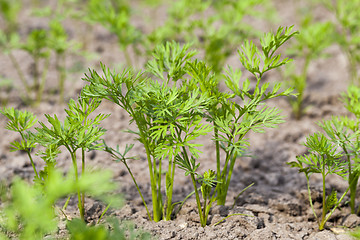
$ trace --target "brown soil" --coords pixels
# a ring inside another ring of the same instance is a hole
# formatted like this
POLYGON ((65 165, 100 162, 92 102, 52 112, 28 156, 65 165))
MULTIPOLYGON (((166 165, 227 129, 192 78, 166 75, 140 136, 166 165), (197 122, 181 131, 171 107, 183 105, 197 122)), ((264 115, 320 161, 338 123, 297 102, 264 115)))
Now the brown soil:
MULTIPOLYGON (((337 210, 323 231, 318 231, 316 222, 310 208, 307 195, 305 176, 290 168, 286 163, 295 160, 295 156, 306 152, 306 148, 301 145, 307 135, 319 130, 315 122, 337 115, 346 114, 346 111, 338 99, 341 92, 345 91, 348 85, 347 64, 345 57, 335 45, 328 50, 333 57, 312 62, 309 73, 306 103, 310 108, 300 122, 292 117, 290 106, 284 98, 271 101, 268 104, 279 106, 287 120, 276 129, 268 129, 265 134, 248 134, 251 143, 250 152, 255 157, 238 159, 230 186, 226 206, 214 206, 210 212, 208 226, 201 228, 194 198, 189 199, 173 221, 150 222, 147 218, 147 214, 130 176, 123 165, 112 161, 108 155, 101 152, 90 153, 89 165, 113 169, 114 180, 120 184, 119 192, 123 193, 126 200, 125 206, 120 210, 111 209, 108 214, 123 220, 132 220, 138 227, 149 231, 159 239, 352 239, 344 232, 346 227, 352 228, 360 224, 360 218, 349 213, 348 205, 344 205, 341 212, 337 210), (252 183, 256 183, 236 201, 235 207, 231 208, 235 196, 245 187, 252 183), (232 213, 240 213, 252 216, 236 215, 215 226, 218 221, 232 213)), ((79 57, 68 58, 68 67, 81 63, 84 69, 69 75, 67 96, 75 98, 77 93, 85 83, 80 80, 87 67, 99 68, 99 60, 109 66, 117 66, 125 60, 116 43, 116 38, 100 26, 96 26, 87 35, 88 51, 99 53, 96 59, 84 60, 79 57)), ((0 179, 9 181, 16 175, 31 180, 33 176, 32 168, 25 154, 18 152, 9 152, 10 142, 18 138, 17 134, 4 129, 7 121, 0 115, 0 179)), ((17 75, 6 55, 0 55, 0 74, 15 81, 16 88, 8 92, 2 91, 1 95, 9 98, 8 106, 31 110, 44 122, 44 113, 57 114, 61 118, 65 117, 64 106, 56 104, 57 95, 46 94, 43 102, 36 108, 24 106, 18 96, 21 86, 17 80, 17 75)), ((127 144, 134 143, 133 136, 122 131, 129 128, 129 118, 126 113, 112 103, 103 102, 100 112, 112 114, 102 124, 108 131, 104 137, 108 144, 114 146, 119 144, 122 149, 127 144)), ((141 188, 149 207, 151 204, 151 196, 148 171, 144 150, 140 144, 136 144, 131 153, 139 156, 139 160, 130 161, 130 166, 141 188)), ((293 1, 277 0, 275 3, 282 17, 278 25, 291 25, 296 23, 296 10, 303 6, 304 1, 293 1)), ((203 153, 200 158, 201 170, 215 168, 214 146, 210 140, 210 136, 201 138, 203 153)), ((174 196, 175 201, 184 199, 192 190, 190 179, 184 176, 184 172, 177 168, 174 196)), ((86 205, 88 221, 96 220, 104 207, 96 201, 88 200, 86 205)), ((34 27, 42 26, 42 22, 37 19, 29 18, 30 13, 26 9, 20 20, 24 22, 20 31, 25 32, 34 27)), ((321 185, 319 178, 313 177, 311 181, 313 188, 316 209, 320 209, 321 199, 320 195, 321 185)), ((346 188, 346 183, 336 177, 329 179, 330 186, 342 193, 346 188)), ((29 69, 31 65, 30 58, 19 51, 14 54, 19 58, 23 69, 29 69)), ((66 169, 70 166, 70 159, 64 154, 60 156, 58 167, 66 169)), ((54 70, 50 70, 48 81, 51 86, 46 89, 57 86, 54 70)), ((320 19, 328 17, 328 13, 322 9, 315 9, 320 19)), ((76 199, 68 210, 70 215, 76 215, 76 199)), ((67 27, 73 36, 78 37, 70 20, 67 27)), ((269 81, 278 80, 280 76, 275 73, 268 76, 269 81)), ((229 63, 239 65, 235 53, 229 63)), ((60 235, 65 233, 64 225, 60 225, 60 235)), ((163 17, 160 12, 159 21, 163 17)), ((42 166, 39 160, 38 167, 42 166)))

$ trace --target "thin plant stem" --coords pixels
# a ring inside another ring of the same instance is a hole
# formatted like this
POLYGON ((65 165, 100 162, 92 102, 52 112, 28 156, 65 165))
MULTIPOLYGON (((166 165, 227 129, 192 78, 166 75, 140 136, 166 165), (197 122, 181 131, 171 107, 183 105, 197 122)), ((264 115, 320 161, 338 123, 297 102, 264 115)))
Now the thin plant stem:
MULTIPOLYGON (((75 174, 75 180, 77 184, 78 182, 78 173, 76 157, 75 151, 72 151, 68 146, 67 148, 71 155, 73 166, 75 174)), ((81 218, 84 222, 84 210, 82 206, 82 200, 80 191, 78 188, 77 192, 78 198, 78 205, 81 218)))
MULTIPOLYGON (((194 190, 193 192, 192 192, 188 195, 187 195, 183 201, 175 203, 173 204, 180 204, 180 205, 175 214, 176 215, 179 213, 183 205, 186 201, 186 200, 192 196, 195 192, 194 190)), ((199 187, 198 191, 200 189, 199 187)))
POLYGON ((127 66, 132 66, 132 63, 129 52, 128 51, 128 47, 124 47, 123 50, 126 61, 127 66))
MULTIPOLYGON (((206 219, 204 219, 204 217, 203 213, 200 199, 199 194, 199 193, 196 182, 195 175, 194 173, 190 173, 190 174, 194 188, 197 205, 199 213, 200 218, 200 222, 202 227, 206 226, 206 219)), ((191 163, 187 154, 187 152, 185 148, 183 146, 183 154, 184 158, 191 167, 191 163)))
POLYGON ((123 160, 123 162, 129 173, 137 189, 142 200, 147 212, 149 220, 152 220, 149 210, 143 196, 137 183, 133 175, 133 174, 128 165, 125 160, 124 162, 123 160))
POLYGON ((154 172, 153 168, 154 168, 151 158, 150 150, 149 147, 144 130, 142 129, 142 125, 139 121, 138 116, 133 110, 131 106, 126 106, 130 114, 130 116, 133 116, 137 125, 139 129, 140 140, 143 144, 145 149, 147 158, 150 177, 151 190, 152 194, 153 215, 153 220, 156 222, 160 221, 162 213, 159 202, 160 201, 157 189, 156 181, 154 172))
POLYGON ((243 192, 244 192, 249 188, 255 184, 253 183, 252 183, 246 187, 235 197, 234 202, 231 208, 232 210, 234 208, 237 200, 243 192))
POLYGON ((311 196, 311 192, 310 185, 309 176, 306 174, 307 187, 309 200, 310 205, 313 213, 318 224, 319 226, 320 224, 320 223, 314 208, 311 196))
MULTIPOLYGON (((36 167, 32 158, 31 154, 30 149, 27 149, 26 151, 29 158, 35 174, 37 179, 39 179, 40 178, 38 173, 36 169, 36 167)), ((22 132, 23 131, 19 131, 20 134, 23 140, 25 141, 26 139, 22 132)))
POLYGON ((338 201, 336 205, 333 208, 327 215, 325 218, 326 219, 322 222, 324 222, 321 227, 323 228, 318 230, 322 230, 323 229, 325 224, 329 219, 333 213, 337 208, 342 201, 344 197, 345 197, 349 190, 349 186, 347 189, 348 190, 346 190, 338 201))
MULTIPOLYGON (((153 168, 154 167, 152 162, 149 148, 147 144, 147 140, 142 137, 144 141, 143 142, 146 151, 147 157, 149 170, 151 186, 152 195, 153 209, 153 219, 156 223, 157 222, 161 220, 161 210, 159 207, 159 203, 157 187, 155 176, 153 168)), ((140 133, 141 135, 141 130, 140 133)))
POLYGON ((189 174, 191 175, 192 182, 195 190, 195 195, 198 209, 200 218, 201 225, 203 228, 206 224, 206 220, 204 225, 203 213, 200 200, 198 189, 197 189, 195 177, 193 173, 189 174))
POLYGON ((39 92, 40 85, 39 74, 40 76, 39 69, 39 57, 35 56, 33 56, 34 62, 34 82, 33 87, 32 87, 36 94, 37 93, 39 92))
POLYGON ((170 164, 169 162, 169 169, 171 172, 171 184, 169 192, 170 191, 167 196, 167 204, 166 215, 166 220, 171 220, 172 207, 172 203, 173 187, 176 166, 175 161, 171 161, 172 163, 170 164))
POLYGON ((37 171, 33 160, 30 153, 30 150, 28 150, 26 151, 30 160, 35 174, 37 178, 38 180, 39 178, 39 176, 37 171))
MULTIPOLYGON (((326 179, 325 170, 325 165, 323 162, 322 171, 322 181, 323 187, 322 192, 323 190, 322 196, 323 194, 322 204, 323 208, 322 211, 322 215, 321 220, 322 218, 319 228, 319 230, 323 230, 323 228, 325 224, 324 220, 325 220, 327 210, 326 203, 326 192, 325 177, 326 179)), ((322 156, 322 161, 325 162, 325 156, 322 156)))
POLYGON ((215 125, 214 129, 215 145, 216 149, 216 153, 217 169, 217 179, 220 179, 221 175, 220 177, 221 171, 220 154, 220 147, 219 140, 217 140, 218 138, 218 130, 215 125))
POLYGON ((43 72, 41 77, 41 81, 37 92, 37 98, 36 105, 37 105, 41 102, 45 86, 46 79, 48 68, 49 70, 50 58, 46 58, 44 67, 43 72))
POLYGON ((30 88, 27 82, 18 62, 12 53, 10 51, 9 56, 9 57, 12 63, 16 70, 21 82, 25 88, 26 93, 29 98, 30 94, 30 88))
POLYGON ((64 88, 66 76, 65 65, 65 55, 61 53, 57 53, 56 56, 56 68, 58 73, 59 89, 59 103, 62 104, 64 103, 64 88))
MULTIPOLYGON (((86 149, 82 148, 82 175, 86 174, 85 173, 85 150, 86 149)), ((85 209, 85 194, 83 191, 82 196, 81 202, 82 208, 83 209, 85 209)))
POLYGON ((99 218, 97 222, 97 224, 99 224, 102 218, 108 210, 110 208, 111 204, 111 201, 104 210, 99 218))
POLYGON ((71 198, 71 196, 69 196, 66 201, 62 209, 65 210, 67 207, 71 198))

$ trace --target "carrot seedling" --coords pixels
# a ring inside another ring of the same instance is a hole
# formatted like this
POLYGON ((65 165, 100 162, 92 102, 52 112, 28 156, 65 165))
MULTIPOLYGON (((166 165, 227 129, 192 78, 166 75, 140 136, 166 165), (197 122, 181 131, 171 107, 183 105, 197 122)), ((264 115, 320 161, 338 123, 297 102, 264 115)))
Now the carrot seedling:
POLYGON ((359 77, 360 52, 359 48, 360 40, 358 33, 360 29, 359 25, 360 17, 360 13, 356 10, 359 6, 359 0, 341 0, 333 1, 321 0, 320 2, 328 9, 333 13, 336 20, 336 29, 334 42, 338 44, 346 55, 348 62, 348 68, 349 70, 351 83, 359 85, 360 78, 359 77))
MULTIPOLYGON (((35 173, 35 181, 42 182, 46 180, 48 171, 55 167, 57 155, 60 151, 59 149, 62 145, 69 153, 72 161, 75 178, 75 182, 79 181, 78 164, 78 159, 76 155, 77 150, 81 150, 81 173, 85 174, 85 152, 91 150, 103 150, 103 144, 98 142, 106 130, 98 126, 102 120, 110 115, 98 114, 93 120, 88 116, 100 105, 100 101, 96 99, 89 99, 81 98, 77 101, 71 99, 68 105, 69 109, 66 109, 67 116, 62 123, 55 114, 53 118, 46 113, 45 116, 50 127, 46 126, 43 122, 39 122, 40 127, 35 127, 36 132, 24 131, 31 127, 36 123, 36 119, 31 113, 18 111, 13 109, 6 109, 0 112, 9 119, 7 129, 19 132, 22 138, 20 142, 14 141, 12 144, 15 150, 23 150, 27 152, 35 173), (46 167, 40 172, 37 170, 31 154, 31 149, 39 145, 45 147, 46 151, 39 151, 37 154, 46 162, 46 167)), ((78 205, 81 218, 84 219, 84 214, 85 194, 78 191, 78 205)))
POLYGON ((325 132, 330 140, 341 149, 347 163, 347 173, 348 175, 347 179, 350 189, 350 199, 349 203, 352 213, 359 213, 360 207, 356 210, 355 207, 356 203, 355 202, 357 191, 358 182, 360 175, 360 155, 359 157, 360 149, 360 131, 359 127, 360 121, 360 88, 353 85, 349 87, 347 92, 342 94, 342 100, 346 108, 353 116, 352 118, 346 117, 334 117, 330 120, 318 123, 319 125, 325 132))
POLYGON ((262 52, 251 42, 246 42, 239 53, 241 62, 258 79, 254 93, 250 91, 250 81, 246 80, 241 89, 239 85, 239 72, 230 71, 225 78, 226 83, 232 93, 220 92, 218 88, 219 79, 204 62, 192 58, 197 52, 189 50, 190 45, 186 44, 181 47, 176 41, 157 46, 153 54, 153 59, 148 62, 146 71, 152 75, 146 79, 143 72, 136 73, 128 68, 118 75, 102 65, 103 73, 101 77, 94 69, 83 79, 91 84, 82 89, 85 96, 105 98, 115 103, 127 111, 138 128, 138 131, 131 131, 144 146, 148 162, 151 186, 153 206, 153 220, 170 219, 174 208, 172 198, 176 165, 191 177, 202 226, 206 225, 208 213, 213 202, 217 200, 219 204, 224 204, 236 157, 240 155, 248 143, 243 137, 251 130, 261 132, 266 127, 273 127, 283 121, 278 109, 268 107, 262 103, 267 99, 291 95, 292 89, 280 90, 281 84, 276 84, 273 89, 269 89, 269 84, 260 85, 263 74, 271 69, 276 68, 287 63, 288 59, 281 60, 275 52, 279 47, 293 36, 297 32, 292 33, 292 28, 279 28, 276 34, 266 34, 261 41, 262 47, 262 52), (196 140, 199 136, 207 134, 215 130, 215 140, 217 147, 217 171, 208 171, 203 174, 198 173, 199 145, 196 140), (220 169, 220 147, 226 152, 226 162, 223 170, 220 169), (244 100, 246 106, 240 106, 230 98, 239 97, 244 100), (162 193, 162 179, 165 175, 165 189, 166 199, 164 203, 162 193), (167 170, 163 170, 163 162, 166 158, 168 161, 167 170), (197 184, 202 186, 200 195, 197 184), (260 69, 261 60, 264 66, 260 69), (202 195, 203 203, 199 200, 202 195), (205 119, 210 123, 203 123, 205 119), (215 194, 211 191, 215 187, 215 194))
POLYGON ((332 175, 337 175, 345 179, 347 174, 347 162, 342 161, 343 153, 338 149, 338 145, 332 142, 322 133, 315 133, 312 135, 308 136, 304 145, 308 148, 309 154, 297 156, 297 161, 288 163, 291 167, 298 168, 300 172, 304 173, 306 178, 310 205, 316 220, 318 224, 319 230, 323 230, 327 221, 328 221, 335 210, 340 204, 351 187, 349 186, 339 199, 336 190, 332 189, 331 193, 327 195, 326 192, 326 177, 332 175), (317 215, 313 205, 313 201, 311 195, 310 180, 311 174, 321 174, 322 180, 322 211, 321 216, 317 215))
POLYGON ((288 49, 289 54, 304 60, 302 66, 299 64, 294 64, 289 68, 285 69, 284 74, 287 86, 294 88, 295 93, 297 93, 297 97, 289 96, 289 101, 292 108, 295 119, 299 120, 306 110, 306 106, 304 106, 305 93, 307 85, 308 71, 311 62, 325 56, 324 50, 332 44, 333 26, 330 22, 314 22, 311 16, 306 16, 301 23, 300 33, 294 38, 295 42, 288 49), (296 68, 298 70, 300 65, 300 72, 296 72, 296 68))
MULTIPOLYGON (((166 152, 161 153, 169 140, 167 127, 178 118, 178 120, 183 120, 185 124, 192 124, 200 118, 197 114, 191 115, 197 111, 195 106, 199 93, 195 94, 188 100, 192 92, 186 93, 186 86, 178 89, 171 84, 182 78, 186 73, 184 68, 185 64, 195 53, 194 51, 187 52, 189 45, 182 47, 175 43, 169 43, 164 46, 159 46, 154 53, 154 59, 148 63, 148 71, 163 81, 161 84, 158 80, 145 78, 144 72, 137 73, 127 67, 121 74, 113 73, 102 65, 103 73, 103 77, 93 70, 83 79, 91 83, 84 88, 84 94, 89 97, 99 97, 107 99, 114 102, 128 112, 138 129, 137 131, 131 131, 144 146, 148 163, 152 195, 153 213, 152 220, 157 221, 163 219, 170 220, 173 208, 172 199, 172 193, 175 169, 175 156, 178 154, 173 154, 172 150, 178 150, 168 147, 166 152), (166 173, 166 203, 163 202, 162 183, 162 177, 165 171, 162 169, 163 159, 168 156, 166 154, 171 155, 168 159, 168 169, 166 173), (191 117, 190 119, 180 118, 185 114, 191 117)), ((184 124, 184 130, 181 125, 171 125, 172 133, 172 137, 179 136, 180 132, 189 131, 184 124)), ((181 148, 180 144, 177 149, 181 148)))
POLYGON ((239 82, 242 75, 241 70, 233 70, 230 66, 224 76, 225 82, 231 93, 220 93, 216 87, 217 83, 204 79, 201 82, 202 88, 206 89, 204 94, 208 94, 213 97, 207 106, 208 115, 207 120, 213 123, 214 140, 216 152, 217 170, 217 179, 220 183, 216 185, 217 197, 217 204, 224 205, 236 159, 243 154, 249 143, 245 137, 249 131, 260 132, 264 132, 264 128, 275 127, 284 120, 277 108, 273 108, 266 106, 265 101, 272 98, 283 96, 288 96, 292 94, 292 89, 281 90, 281 84, 277 83, 271 90, 268 83, 262 84, 262 77, 268 71, 290 62, 287 58, 281 60, 279 54, 276 54, 276 50, 298 32, 292 32, 292 27, 288 28, 279 27, 276 34, 270 33, 265 34, 261 40, 261 50, 251 41, 245 41, 238 53, 242 64, 256 79, 256 84, 254 89, 250 89, 250 80, 246 78, 241 87, 239 82), (242 106, 233 100, 236 96, 243 101, 242 106), (222 150, 224 154, 225 162, 221 164, 221 154, 222 150))

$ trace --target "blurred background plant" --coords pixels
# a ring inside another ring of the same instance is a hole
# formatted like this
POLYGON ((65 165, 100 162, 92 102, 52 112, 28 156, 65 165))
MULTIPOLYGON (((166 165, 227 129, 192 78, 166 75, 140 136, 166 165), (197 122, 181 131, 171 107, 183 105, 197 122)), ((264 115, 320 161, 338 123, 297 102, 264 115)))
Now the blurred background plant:
POLYGON ((339 45, 346 56, 348 61, 349 77, 352 84, 360 85, 359 73, 360 63, 360 38, 359 34, 360 28, 359 21, 360 23, 360 11, 358 11, 360 4, 360 0, 338 0, 334 1, 330 0, 318 0, 321 4, 327 8, 334 16, 336 20, 334 24, 336 28, 335 35, 335 42, 339 45))
MULTIPOLYGON (((46 236, 56 238, 67 238, 76 240, 85 239, 95 240, 128 239, 152 239, 150 234, 135 228, 133 224, 126 222, 120 223, 115 219, 108 219, 101 224, 93 225, 89 225, 77 218, 67 221, 66 227, 70 236, 59 236, 57 231, 61 215, 66 214, 55 204, 64 197, 70 194, 74 194, 78 191, 84 192, 96 199, 102 199, 105 203, 122 201, 122 198, 111 193, 116 189, 116 185, 112 180, 112 174, 108 171, 95 171, 84 174, 78 182, 74 183, 73 178, 73 174, 69 173, 64 176, 62 172, 52 169, 49 173, 48 178, 44 181, 42 185, 36 184, 31 185, 23 180, 18 178, 13 181, 10 192, 3 187, 1 193, 2 209, 2 213, 0 217, 0 239, 19 239, 23 240, 32 239, 42 239, 46 236), (109 223, 112 230, 108 228, 109 223)), ((66 219, 69 218, 65 215, 66 219)))
POLYGON ((288 87, 293 87, 296 93, 298 94, 297 97, 291 96, 288 99, 293 111, 295 119, 299 120, 309 106, 304 106, 304 102, 306 97, 306 91, 310 64, 317 60, 329 56, 324 51, 333 43, 333 36, 334 26, 329 22, 319 22, 314 20, 312 15, 308 13, 302 20, 299 28, 300 33, 294 37, 294 40, 287 50, 287 53, 295 59, 298 60, 283 71, 284 80, 285 80, 288 87))

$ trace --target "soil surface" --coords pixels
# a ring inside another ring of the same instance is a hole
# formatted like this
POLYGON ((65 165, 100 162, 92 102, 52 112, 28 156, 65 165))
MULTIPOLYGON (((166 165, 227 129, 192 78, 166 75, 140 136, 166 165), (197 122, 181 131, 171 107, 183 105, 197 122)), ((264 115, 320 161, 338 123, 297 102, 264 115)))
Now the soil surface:
MULTIPOLYGON (((342 210, 334 213, 325 230, 319 231, 308 201, 305 176, 285 163, 295 160, 296 155, 306 153, 306 148, 302 145, 307 135, 319 130, 316 124, 319 120, 328 119, 334 115, 345 115, 346 111, 339 99, 340 93, 346 90, 348 85, 347 60, 337 46, 331 46, 328 51, 332 57, 315 61, 310 66, 305 104, 310 107, 301 120, 296 120, 292 117, 291 108, 285 98, 268 101, 269 105, 278 107, 283 110, 286 122, 282 124, 276 129, 268 129, 265 134, 255 133, 248 134, 251 157, 238 158, 231 182, 226 206, 214 206, 210 212, 208 226, 201 228, 194 198, 190 198, 184 205, 174 220, 168 221, 152 222, 147 219, 147 214, 130 176, 123 164, 114 162, 107 154, 100 152, 89 153, 88 165, 110 169, 114 172, 114 179, 120 186, 118 191, 124 194, 127 204, 121 209, 112 209, 106 214, 124 220, 131 220, 140 228, 147 230, 159 239, 318 239, 351 239, 346 232, 347 227, 351 229, 360 224, 360 217, 350 214, 349 207, 344 203, 342 210), (234 200, 238 193, 251 183, 255 184, 243 193, 232 208, 234 200), (245 214, 232 216, 215 226, 222 218, 235 213, 245 214)), ((79 65, 80 69, 69 74, 66 84, 67 96, 75 98, 85 82, 80 80, 84 75, 87 67, 98 69, 100 60, 110 67, 117 67, 124 62, 124 58, 116 42, 116 38, 100 26, 95 26, 86 35, 87 51, 97 53, 96 57, 90 60, 77 56, 68 57, 67 64, 69 68, 79 65)), ((56 77, 53 67, 49 73, 47 91, 44 101, 38 107, 30 107, 23 104, 19 96, 22 89, 15 70, 6 55, 0 55, 0 75, 14 80, 15 88, 1 92, 2 105, 8 99, 7 106, 30 110, 36 114, 41 121, 45 121, 43 114, 57 114, 61 120, 65 117, 64 106, 57 104, 57 95, 51 94, 56 87, 56 77)), ((18 152, 10 152, 10 142, 20 137, 16 134, 4 129, 7 120, 0 115, 0 179, 10 181, 15 175, 31 180, 34 175, 26 154, 18 152)), ((129 125, 129 116, 117 106, 109 102, 103 102, 100 108, 102 113, 111 113, 110 117, 103 122, 102 126, 108 130, 104 138, 110 146, 120 145, 121 150, 128 144, 134 143, 134 136, 122 131, 136 126, 129 125)), ((145 152, 142 146, 136 143, 131 153, 140 158, 129 163, 143 193, 148 206, 151 207, 151 196, 148 170, 145 152)), ((304 8, 305 1, 279 0, 273 1, 280 14, 278 25, 292 25, 298 23, 297 13, 299 9, 304 8)), ((204 136, 198 141, 203 145, 200 160, 200 171, 207 169, 215 169, 215 147, 210 140, 211 136, 204 136)), ((193 190, 190 180, 181 169, 177 169, 175 180, 174 201, 181 201, 193 190)), ((43 21, 31 16, 27 8, 21 16, 22 25, 20 31, 24 33, 36 27, 46 26, 43 21)), ((89 199, 86 204, 87 222, 96 221, 105 207, 89 199)), ((315 176, 311 180, 315 209, 321 211, 321 179, 315 176)), ((21 62, 21 67, 31 74, 31 59, 22 52, 18 50, 15 55, 21 62)), ((334 177, 329 179, 329 186, 341 193, 348 187, 343 180, 334 177)), ((72 166, 67 154, 61 154, 57 166, 65 170, 72 166)), ((72 37, 79 39, 81 34, 76 29, 77 25, 69 19, 66 26, 72 37)), ((331 19, 331 14, 320 8, 314 10, 318 19, 331 19)), ((77 216, 76 201, 74 198, 67 211, 69 215, 77 216)), ((279 73, 269 73, 266 80, 271 82, 281 80, 279 73)), ((235 52, 228 64, 240 65, 235 52)), ((163 8, 157 12, 159 22, 166 17, 163 8)), ((59 236, 67 232, 62 224, 59 228, 59 236)), ((140 59, 137 67, 141 67, 144 60, 140 59)), ((141 25, 141 21, 134 19, 134 23, 141 25)), ((40 159, 36 166, 42 167, 40 159)), ((264 24, 263 29, 270 29, 264 24)))

